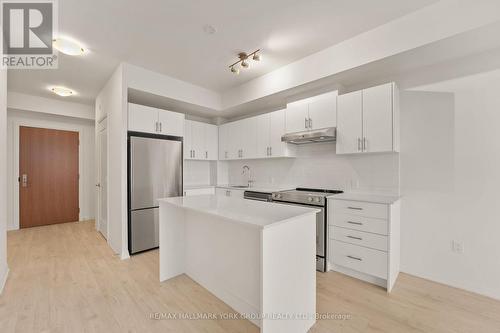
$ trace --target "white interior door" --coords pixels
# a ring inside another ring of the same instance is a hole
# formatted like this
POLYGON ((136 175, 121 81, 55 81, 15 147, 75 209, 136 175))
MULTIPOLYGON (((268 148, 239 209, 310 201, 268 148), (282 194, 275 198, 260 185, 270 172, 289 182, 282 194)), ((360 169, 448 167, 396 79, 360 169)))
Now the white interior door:
POLYGON ((107 239, 107 199, 107 135, 107 131, 108 130, 104 129, 99 132, 98 139, 99 160, 98 185, 98 229, 101 234, 107 239))

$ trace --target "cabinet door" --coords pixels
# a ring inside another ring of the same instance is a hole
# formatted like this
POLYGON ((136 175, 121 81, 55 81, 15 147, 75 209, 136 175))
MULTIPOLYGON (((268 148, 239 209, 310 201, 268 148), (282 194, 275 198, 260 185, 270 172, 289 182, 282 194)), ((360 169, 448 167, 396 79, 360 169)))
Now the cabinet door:
POLYGON ((218 127, 218 129, 219 135, 218 133, 219 139, 218 144, 219 160, 224 160, 228 159, 228 153, 229 155, 228 148, 228 126, 227 124, 223 124, 218 127))
POLYGON ((257 117, 252 117, 236 122, 234 122, 238 124, 237 127, 239 129, 238 134, 238 140, 241 151, 240 158, 247 159, 255 158, 257 153, 257 117))
POLYGON ((337 110, 337 91, 323 94, 310 99, 309 110, 310 125, 310 129, 318 129, 336 126, 337 110))
POLYGON ((238 151, 241 149, 240 138, 241 137, 240 132, 240 127, 238 122, 227 123, 227 145, 226 147, 228 152, 227 157, 228 160, 238 159, 239 157, 238 151))
POLYGON ((358 153, 362 151, 361 147, 362 135, 362 92, 359 91, 354 92, 338 96, 337 125, 337 135, 336 148, 337 154, 343 154, 358 153))
POLYGON ((206 130, 205 124, 200 122, 192 121, 191 124, 192 124, 191 129, 192 133, 191 134, 192 140, 191 144, 193 152, 193 158, 198 160, 205 159, 206 146, 205 137, 205 128, 206 130))
POLYGON ((270 151, 270 141, 271 129, 270 127, 271 123, 271 119, 270 114, 264 114, 256 117, 257 135, 257 141, 256 158, 265 158, 269 157, 270 151))
POLYGON ((285 134, 285 110, 279 110, 269 114, 270 120, 270 139, 269 143, 270 149, 270 156, 274 157, 285 156, 287 147, 285 143, 281 141, 281 137, 285 134))
POLYGON ((217 160, 218 156, 218 130, 217 126, 209 124, 205 124, 205 134, 206 152, 204 156, 207 160, 217 160))
POLYGON ((156 134, 159 129, 157 126, 158 120, 158 109, 153 108, 135 104, 129 103, 128 108, 128 130, 132 131, 156 134))
POLYGON ((393 150, 393 83, 383 85, 363 90, 363 128, 364 152, 385 152, 393 150))
POLYGON ((185 115, 180 113, 162 110, 159 110, 158 115, 158 120, 160 124, 160 133, 163 135, 167 135, 183 137, 184 135, 184 127, 185 115))
POLYGON ((192 159, 192 122, 188 120, 185 120, 184 129, 183 147, 184 153, 184 159, 192 159))
POLYGON ((291 103, 287 105, 286 114, 286 133, 291 133, 304 131, 308 129, 307 126, 309 116, 308 113, 308 103, 305 101, 299 101, 297 102, 291 103))

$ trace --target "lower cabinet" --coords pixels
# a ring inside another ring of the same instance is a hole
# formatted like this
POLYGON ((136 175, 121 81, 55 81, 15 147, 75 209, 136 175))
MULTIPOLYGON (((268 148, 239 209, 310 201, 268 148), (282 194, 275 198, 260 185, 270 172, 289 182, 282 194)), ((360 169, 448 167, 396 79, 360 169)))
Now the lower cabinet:
POLYGON ((385 287, 390 293, 399 273, 399 253, 400 249, 399 238, 399 200, 389 203, 376 203, 372 202, 336 199, 333 197, 328 200, 328 259, 329 269, 333 270, 385 287))
POLYGON ((244 190, 233 189, 220 187, 217 187, 215 191, 215 194, 221 196, 234 197, 239 198, 243 198, 244 196, 244 190))

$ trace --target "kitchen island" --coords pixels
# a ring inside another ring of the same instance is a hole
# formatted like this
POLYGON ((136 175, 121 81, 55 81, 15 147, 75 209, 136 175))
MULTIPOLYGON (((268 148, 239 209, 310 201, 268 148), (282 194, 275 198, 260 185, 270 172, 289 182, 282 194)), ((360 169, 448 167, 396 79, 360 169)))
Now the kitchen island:
POLYGON ((160 281, 164 281, 184 273, 214 294, 240 314, 260 327, 262 333, 289 332, 305 333, 314 325, 316 309, 316 214, 319 210, 257 201, 211 195, 160 199, 159 243, 160 249, 160 281))

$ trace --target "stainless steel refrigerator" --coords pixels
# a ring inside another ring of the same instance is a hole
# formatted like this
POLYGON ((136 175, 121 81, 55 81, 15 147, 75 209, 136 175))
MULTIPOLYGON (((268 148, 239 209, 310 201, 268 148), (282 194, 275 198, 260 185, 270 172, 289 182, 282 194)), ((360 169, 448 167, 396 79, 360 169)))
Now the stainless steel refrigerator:
POLYGON ((159 207, 158 198, 182 196, 183 160, 182 138, 178 137, 166 136, 129 132, 128 139, 128 201, 129 205, 128 224, 128 246, 130 255, 159 247, 159 207))

